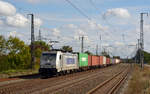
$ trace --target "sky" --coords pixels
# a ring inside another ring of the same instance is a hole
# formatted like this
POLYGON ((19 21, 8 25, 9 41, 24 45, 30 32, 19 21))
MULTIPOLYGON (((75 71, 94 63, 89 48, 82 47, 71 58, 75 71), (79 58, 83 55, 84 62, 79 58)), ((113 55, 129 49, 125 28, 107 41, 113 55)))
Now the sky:
MULTIPOLYGON (((105 49, 107 51, 112 55, 124 57, 131 57, 135 55, 136 50, 136 46, 126 46, 129 45, 136 45, 139 38, 140 30, 140 12, 148 12, 149 14, 150 8, 150 0, 0 0, 0 34, 7 38, 10 36, 18 37, 22 40, 27 44, 30 44, 31 34, 30 28, 30 24, 31 17, 26 15, 32 13, 34 14, 35 32, 35 37, 37 40, 39 30, 41 30, 43 40, 48 42, 48 40, 59 41, 59 43, 53 45, 56 48, 60 48, 64 45, 72 46, 74 51, 79 52, 81 51, 80 46, 81 48, 81 42, 80 37, 84 35, 84 50, 86 51, 88 50, 96 54, 96 45, 99 45, 98 51, 99 53, 105 49)), ((150 16, 144 15, 144 49, 150 53, 150 43, 149 39, 150 33, 150 16)))

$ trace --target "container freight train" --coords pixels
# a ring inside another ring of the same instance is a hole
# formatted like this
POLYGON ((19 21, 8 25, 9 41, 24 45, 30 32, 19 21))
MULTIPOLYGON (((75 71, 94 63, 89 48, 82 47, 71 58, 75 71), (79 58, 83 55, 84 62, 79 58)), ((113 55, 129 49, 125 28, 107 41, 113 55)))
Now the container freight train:
POLYGON ((40 66, 39 73, 43 76, 49 76, 57 74, 65 74, 67 73, 80 71, 89 69, 98 68, 104 66, 106 66, 114 64, 120 63, 120 59, 107 58, 104 56, 98 56, 90 55, 83 53, 73 54, 75 53, 68 53, 60 51, 53 51, 49 52, 43 52, 41 56, 40 62, 40 66))

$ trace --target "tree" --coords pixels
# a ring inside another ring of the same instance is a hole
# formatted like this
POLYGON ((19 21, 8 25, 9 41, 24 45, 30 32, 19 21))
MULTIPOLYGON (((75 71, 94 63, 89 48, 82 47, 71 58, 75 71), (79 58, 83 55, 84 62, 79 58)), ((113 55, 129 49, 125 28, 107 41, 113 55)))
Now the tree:
POLYGON ((67 52, 73 52, 73 51, 72 47, 68 46, 63 46, 61 49, 67 52))
POLYGON ((50 48, 48 44, 45 43, 47 42, 41 41, 36 41, 34 42, 35 48, 36 49, 40 48, 42 51, 46 51, 50 50, 50 48))
POLYGON ((4 55, 6 52, 6 41, 4 37, 0 35, 0 56, 4 55))
POLYGON ((85 53, 89 54, 87 55, 91 55, 93 54, 89 51, 85 51, 85 53))
POLYGON ((9 39, 8 38, 6 45, 7 43, 7 49, 9 54, 15 54, 19 53, 23 50, 25 49, 25 43, 19 39, 20 38, 10 36, 9 39))
POLYGON ((108 57, 109 59, 110 55, 106 52, 105 51, 101 53, 103 54, 101 55, 108 57))
POLYGON ((144 63, 150 64, 150 53, 149 53, 145 51, 144 52, 144 63))
MULTIPOLYGON (((150 53, 145 51, 144 52, 144 63, 150 64, 150 53)), ((136 54, 134 58, 133 59, 137 58, 135 59, 137 59, 137 63, 140 63, 140 49, 139 49, 136 54)))
POLYGON ((9 62, 12 69, 22 69, 29 68, 31 59, 30 56, 31 56, 30 53, 30 49, 28 45, 27 45, 22 41, 18 38, 16 37, 9 37, 8 41, 7 39, 7 44, 8 58, 8 62, 9 62))
POLYGON ((120 56, 113 56, 113 58, 121 59, 120 58, 120 56))
POLYGON ((35 50, 35 56, 36 58, 40 58, 42 51, 49 51, 50 49, 49 45, 47 44, 45 43, 47 42, 41 41, 36 41, 34 42, 35 50))

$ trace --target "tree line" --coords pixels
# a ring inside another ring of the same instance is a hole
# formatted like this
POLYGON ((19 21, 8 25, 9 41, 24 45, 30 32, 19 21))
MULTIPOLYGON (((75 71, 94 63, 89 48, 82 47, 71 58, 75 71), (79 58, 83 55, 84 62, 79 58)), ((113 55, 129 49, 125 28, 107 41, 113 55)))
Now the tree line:
MULTIPOLYGON (((30 69, 31 67, 31 63, 30 65, 31 60, 30 47, 32 46, 25 44, 25 42, 16 37, 14 37, 10 36, 10 37, 6 39, 4 36, 0 35, 0 72, 9 70, 14 69, 14 70, 21 69, 30 69)), ((50 47, 46 42, 42 41, 35 41, 34 43, 35 49, 34 53, 35 57, 35 62, 33 67, 37 69, 39 68, 40 58, 42 51, 50 51, 51 49, 50 47)), ((143 62, 148 63, 150 64, 150 53, 144 51, 144 55, 145 61, 143 62)), ((68 46, 63 46, 61 49, 68 52, 73 52, 73 51, 72 47, 68 46)), ((139 58, 139 51, 137 51, 136 58, 139 58)), ((91 54, 92 54, 91 52, 87 51, 84 53, 91 54)), ((108 56, 108 54, 104 53, 102 54, 108 56)))
MULTIPOLYGON (((30 45, 25 44, 24 41, 20 40, 19 38, 10 36, 7 40, 4 36, 0 36, 0 72, 13 69, 17 70, 18 69, 29 69, 30 67, 31 58, 30 49, 30 45)), ((36 41, 34 42, 35 48, 35 52, 34 50, 35 56, 35 63, 34 67, 37 68, 39 67, 40 58, 42 51, 46 51, 50 50, 50 47, 45 42, 41 41, 36 41)))
MULTIPOLYGON (((5 36, 0 35, 0 72, 11 70, 28 69, 32 68, 31 67, 31 52, 30 54, 31 50, 31 45, 29 45, 25 44, 25 42, 16 37, 9 36, 11 37, 7 38, 3 37, 5 36)), ((34 69, 38 69, 40 64, 39 65, 40 61, 41 53, 44 51, 48 51, 52 50, 48 44, 46 42, 42 41, 35 41, 34 44, 34 48, 35 48, 34 52, 35 60, 34 65, 32 66, 34 69)), ((73 52, 73 51, 72 47, 67 45, 68 46, 61 46, 63 47, 59 49, 65 51, 69 52, 73 52)))

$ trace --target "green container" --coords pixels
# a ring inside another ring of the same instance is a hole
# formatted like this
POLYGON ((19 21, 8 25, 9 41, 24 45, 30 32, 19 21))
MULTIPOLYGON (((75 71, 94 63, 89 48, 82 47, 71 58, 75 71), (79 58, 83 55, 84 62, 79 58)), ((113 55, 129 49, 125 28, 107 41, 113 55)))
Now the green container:
POLYGON ((110 57, 110 64, 112 64, 112 59, 110 57))
POLYGON ((80 67, 84 67, 88 66, 88 54, 83 53, 79 53, 79 65, 80 67))

